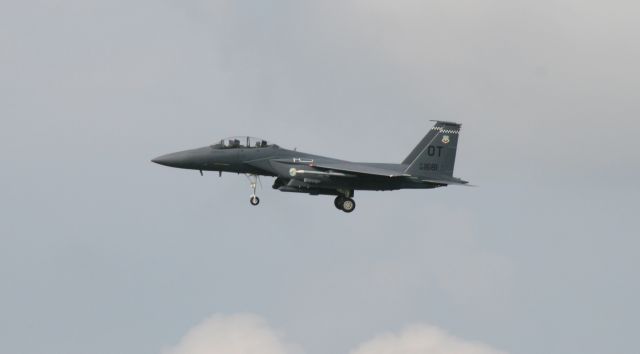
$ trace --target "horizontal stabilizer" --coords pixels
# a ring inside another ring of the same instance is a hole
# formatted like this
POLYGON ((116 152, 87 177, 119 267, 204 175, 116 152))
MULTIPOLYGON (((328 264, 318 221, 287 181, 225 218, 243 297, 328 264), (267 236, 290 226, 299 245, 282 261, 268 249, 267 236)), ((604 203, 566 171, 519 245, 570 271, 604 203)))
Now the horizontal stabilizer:
POLYGON ((474 185, 470 185, 468 181, 466 181, 458 179, 421 179, 422 182, 447 185, 458 185, 462 186, 475 187, 474 185))

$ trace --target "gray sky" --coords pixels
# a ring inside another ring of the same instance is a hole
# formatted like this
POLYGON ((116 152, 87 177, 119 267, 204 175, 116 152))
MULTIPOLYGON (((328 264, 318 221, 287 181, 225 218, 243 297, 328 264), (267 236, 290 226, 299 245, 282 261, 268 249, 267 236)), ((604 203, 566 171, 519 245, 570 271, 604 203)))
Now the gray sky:
POLYGON ((213 352, 273 354, 483 353, 637 353, 637 319, 640 315, 638 200, 640 196, 640 122, 640 6, 637 1, 507 0, 471 1, 366 0, 328 1, 82 0, 14 1, 0 1, 0 273, 0 352, 20 354, 205 353, 213 352), (279 193, 270 189, 271 179, 265 179, 259 208, 248 205, 249 188, 245 178, 168 169, 148 162, 159 154, 207 144, 229 135, 259 135, 285 147, 357 161, 401 162, 430 127, 429 119, 455 120, 464 123, 455 174, 481 187, 357 194, 358 210, 350 216, 336 211, 330 198, 279 193), (231 335, 257 346, 238 349, 224 341, 231 335), (434 351, 417 350, 438 343, 434 351))

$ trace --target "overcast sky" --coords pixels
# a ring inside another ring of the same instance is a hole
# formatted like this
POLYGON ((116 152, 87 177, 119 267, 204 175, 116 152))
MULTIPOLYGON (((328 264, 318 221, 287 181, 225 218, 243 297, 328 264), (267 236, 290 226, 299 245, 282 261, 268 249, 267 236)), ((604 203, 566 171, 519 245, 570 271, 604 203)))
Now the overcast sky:
POLYGON ((1 0, 0 11, 0 352, 18 354, 213 354, 496 354, 637 353, 639 306, 640 94, 640 6, 637 1, 547 0, 439 0, 243 1, 221 0, 1 0), (249 206, 250 187, 244 176, 208 174, 165 168, 148 161, 160 154, 209 144, 228 135, 256 135, 289 148, 356 161, 400 163, 431 127, 430 118, 463 122, 455 174, 480 187, 356 194, 358 209, 349 216, 334 209, 332 198, 280 193, 269 188, 273 180, 264 178, 260 207, 249 206))

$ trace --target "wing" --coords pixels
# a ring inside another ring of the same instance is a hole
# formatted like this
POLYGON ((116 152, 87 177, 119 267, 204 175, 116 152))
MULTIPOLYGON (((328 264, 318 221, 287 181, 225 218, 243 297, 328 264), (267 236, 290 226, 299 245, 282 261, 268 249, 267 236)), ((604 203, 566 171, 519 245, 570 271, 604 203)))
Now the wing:
POLYGON ((376 166, 366 164, 346 162, 331 162, 329 163, 322 162, 318 163, 313 163, 311 166, 317 169, 322 170, 346 173, 348 174, 369 175, 387 177, 396 177, 409 176, 406 174, 392 169, 376 166))

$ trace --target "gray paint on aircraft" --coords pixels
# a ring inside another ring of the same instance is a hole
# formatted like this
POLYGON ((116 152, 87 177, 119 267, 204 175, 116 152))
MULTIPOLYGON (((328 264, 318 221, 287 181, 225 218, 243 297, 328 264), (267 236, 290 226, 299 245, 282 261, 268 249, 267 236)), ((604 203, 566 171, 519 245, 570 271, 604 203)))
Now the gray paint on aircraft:
MULTIPOLYGON (((371 190, 382 191, 404 189, 430 189, 451 185, 464 185, 469 183, 452 176, 461 124, 437 120, 434 125, 401 164, 351 162, 323 156, 285 149, 261 139, 246 137, 227 138, 214 145, 164 155, 151 160, 156 163, 175 168, 248 174, 254 176, 263 176, 276 177, 273 188, 285 192, 331 195, 337 196, 335 206, 349 213, 354 210, 343 205, 355 205, 353 198, 355 190, 371 190)), ((254 193, 251 197, 251 203, 256 205, 260 202, 255 193, 255 182, 251 182, 254 193)))

